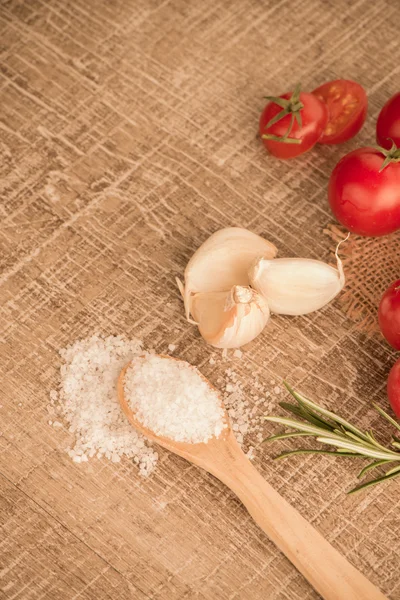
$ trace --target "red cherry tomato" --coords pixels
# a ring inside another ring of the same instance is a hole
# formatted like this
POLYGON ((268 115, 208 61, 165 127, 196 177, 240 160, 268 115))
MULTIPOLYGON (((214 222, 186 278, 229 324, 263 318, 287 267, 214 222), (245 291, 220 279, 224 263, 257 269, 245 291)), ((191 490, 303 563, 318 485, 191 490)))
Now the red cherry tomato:
POLYGON ((377 124, 377 140, 380 146, 390 149, 392 145, 392 141, 397 145, 395 146, 400 147, 400 92, 398 92, 388 100, 382 109, 378 117, 377 124))
POLYGON ((362 86, 355 82, 350 80, 339 79, 334 81, 328 82, 315 89, 312 93, 328 106, 328 122, 319 141, 322 144, 336 144, 344 142, 355 136, 361 129, 365 121, 368 103, 366 92, 362 86))
POLYGON ((381 171, 385 158, 384 154, 377 149, 369 147, 364 147, 349 153, 340 160, 331 174, 328 191, 330 207, 339 222, 352 232, 366 236, 379 236, 388 234, 400 228, 400 162, 390 162, 381 171))
MULTIPOLYGON (((273 155, 279 158, 284 159, 292 158, 300 155, 311 149, 316 143, 320 137, 326 125, 328 116, 326 106, 317 98, 309 93, 300 92, 298 100, 302 107, 297 111, 287 113, 274 124, 268 126, 269 122, 283 110, 283 106, 272 101, 266 105, 261 115, 259 125, 259 131, 261 136, 267 135, 276 138, 274 139, 263 138, 263 142, 268 151, 273 155), (301 127, 296 119, 292 116, 296 112, 301 118, 301 127), (294 143, 290 140, 299 140, 299 143, 294 143), (277 141, 277 138, 283 138, 282 141, 277 141)), ((278 100, 290 101, 293 96, 293 93, 286 93, 279 97, 278 100)))
POLYGON ((397 417, 400 419, 400 359, 395 362, 390 372, 387 383, 387 392, 390 403, 393 410, 397 417))
POLYGON ((383 295, 380 302, 378 310, 378 318, 381 331, 384 337, 393 348, 400 350, 400 279, 392 283, 383 295))

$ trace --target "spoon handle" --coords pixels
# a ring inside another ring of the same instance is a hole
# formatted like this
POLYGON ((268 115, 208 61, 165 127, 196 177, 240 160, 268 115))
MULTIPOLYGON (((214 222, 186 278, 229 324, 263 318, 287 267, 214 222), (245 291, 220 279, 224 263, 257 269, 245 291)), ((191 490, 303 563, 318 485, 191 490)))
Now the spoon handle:
POLYGON ((360 572, 353 566, 313 527, 282 497, 264 479, 245 456, 238 445, 229 443, 225 459, 213 473, 235 492, 257 524, 296 567, 325 600, 386 600, 385 596, 360 572))

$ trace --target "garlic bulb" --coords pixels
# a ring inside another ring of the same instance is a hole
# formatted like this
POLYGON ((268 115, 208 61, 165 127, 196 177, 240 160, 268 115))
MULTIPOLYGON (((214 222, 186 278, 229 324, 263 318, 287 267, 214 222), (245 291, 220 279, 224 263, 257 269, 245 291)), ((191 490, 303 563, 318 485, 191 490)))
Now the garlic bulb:
POLYGON ((331 301, 343 288, 345 281, 344 273, 341 261, 336 252, 337 264, 337 269, 318 260, 295 258, 286 258, 271 260, 259 259, 249 270, 250 283, 266 300, 272 313, 288 315, 302 315, 312 312, 321 308, 331 301))
POLYGON ((261 333, 269 318, 270 312, 266 301, 255 291, 248 287, 234 285, 229 292, 224 291, 197 293, 190 298, 190 311, 197 323, 202 337, 210 344, 218 348, 237 348, 251 341, 261 333))
POLYGON ((214 233, 199 247, 190 260, 185 270, 185 282, 184 286, 179 282, 179 286, 184 299, 186 318, 190 321, 190 296, 199 292, 205 293, 212 292, 228 292, 234 285, 245 286, 249 285, 248 269, 257 257, 271 259, 275 257, 277 250, 275 246, 263 238, 245 229, 236 227, 222 229, 214 233))

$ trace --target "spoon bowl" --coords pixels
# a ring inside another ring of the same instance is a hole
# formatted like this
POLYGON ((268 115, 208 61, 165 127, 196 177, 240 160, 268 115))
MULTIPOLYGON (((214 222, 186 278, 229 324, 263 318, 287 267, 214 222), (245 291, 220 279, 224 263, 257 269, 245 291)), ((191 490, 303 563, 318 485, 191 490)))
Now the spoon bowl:
MULTIPOLYGON (((121 370, 118 381, 118 397, 123 410, 132 425, 141 433, 153 442, 182 457, 212 474, 228 486, 240 499, 256 522, 260 527, 303 575, 325 600, 385 600, 385 596, 361 573, 354 567, 334 548, 281 496, 270 485, 259 473, 244 454, 235 438, 229 423, 229 418, 225 410, 226 427, 218 437, 213 437, 206 443, 190 443, 180 442, 158 435, 141 424, 131 409, 124 393, 124 385, 126 372, 131 362, 121 370)), ((178 360, 172 357, 161 355, 166 360, 178 360)), ((207 379, 201 375, 211 389, 214 389, 207 379)))
MULTIPOLYGON (((219 453, 226 443, 237 444, 237 443, 232 431, 229 417, 219 393, 217 389, 193 366, 189 365, 192 369, 196 371, 210 388, 218 394, 225 416, 224 418, 226 426, 221 433, 219 437, 213 437, 206 443, 197 443, 179 442, 169 438, 155 434, 154 432, 143 425, 136 417, 129 405, 124 392, 124 384, 126 372, 131 365, 130 362, 122 368, 119 376, 117 385, 119 402, 123 411, 131 424, 134 428, 148 439, 166 449, 199 466, 208 470, 205 465, 208 464, 212 457, 219 453)), ((166 355, 157 355, 162 359, 180 362, 185 362, 166 355)))

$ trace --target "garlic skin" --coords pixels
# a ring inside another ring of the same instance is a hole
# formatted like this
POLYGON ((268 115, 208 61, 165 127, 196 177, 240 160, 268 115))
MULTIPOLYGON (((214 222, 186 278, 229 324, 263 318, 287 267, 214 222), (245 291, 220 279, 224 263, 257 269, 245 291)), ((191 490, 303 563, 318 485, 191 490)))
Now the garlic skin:
POLYGON ((260 334, 269 320, 270 312, 267 302, 254 290, 248 287, 234 285, 229 292, 223 291, 198 293, 190 297, 190 311, 198 325, 200 333, 206 342, 218 348, 238 348, 248 343, 260 334))
POLYGON ((179 282, 179 287, 184 299, 186 317, 190 322, 190 298, 193 294, 200 293, 219 292, 231 290, 232 286, 249 286, 248 270, 254 260, 261 256, 268 259, 275 258, 278 249, 270 242, 246 229, 238 227, 231 227, 219 230, 210 236, 197 250, 191 258, 185 270, 185 282, 184 286, 179 282))
POLYGON ((311 259, 293 258, 284 258, 272 260, 258 259, 249 271, 250 283, 266 300, 272 313, 287 315, 304 315, 320 309, 330 302, 343 289, 345 278, 342 263, 336 252, 337 264, 337 269, 321 261, 311 259))

